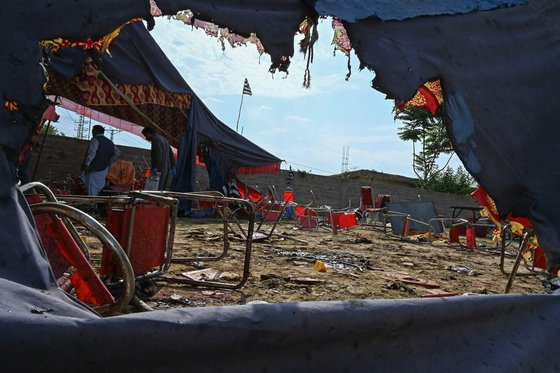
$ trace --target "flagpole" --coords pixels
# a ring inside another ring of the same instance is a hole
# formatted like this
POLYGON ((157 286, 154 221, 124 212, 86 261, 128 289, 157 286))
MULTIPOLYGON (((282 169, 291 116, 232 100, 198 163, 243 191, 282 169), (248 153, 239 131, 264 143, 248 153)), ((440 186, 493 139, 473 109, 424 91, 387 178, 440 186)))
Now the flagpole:
POLYGON ((242 94, 240 106, 238 116, 236 127, 236 132, 240 132, 238 130, 239 121, 240 119, 241 109, 242 109, 244 93, 242 91, 242 94))

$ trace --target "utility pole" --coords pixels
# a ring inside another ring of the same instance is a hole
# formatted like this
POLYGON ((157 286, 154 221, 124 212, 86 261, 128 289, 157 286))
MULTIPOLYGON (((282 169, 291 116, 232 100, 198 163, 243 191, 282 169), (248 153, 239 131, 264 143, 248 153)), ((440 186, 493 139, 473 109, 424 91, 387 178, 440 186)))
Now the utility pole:
POLYGON ((85 119, 84 115, 80 114, 79 117, 78 121, 76 124, 76 138, 80 139, 84 139, 85 137, 85 132, 84 134, 85 128, 85 119))
POLYGON ((341 173, 344 173, 348 171, 349 153, 350 146, 348 145, 344 145, 343 148, 342 152, 342 156, 341 173))
POLYGON ((107 130, 110 134, 110 139, 112 142, 114 138, 114 134, 116 133, 120 133, 121 131, 120 129, 112 128, 107 130))

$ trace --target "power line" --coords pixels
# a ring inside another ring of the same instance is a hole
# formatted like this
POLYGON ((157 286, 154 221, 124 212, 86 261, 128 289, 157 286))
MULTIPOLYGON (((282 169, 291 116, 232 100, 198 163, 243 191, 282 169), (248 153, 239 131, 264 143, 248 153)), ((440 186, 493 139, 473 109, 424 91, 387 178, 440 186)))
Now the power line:
POLYGON ((307 168, 311 170, 313 170, 325 172, 332 175, 337 174, 334 172, 317 168, 307 165, 299 164, 294 162, 288 161, 286 161, 287 163, 307 168))

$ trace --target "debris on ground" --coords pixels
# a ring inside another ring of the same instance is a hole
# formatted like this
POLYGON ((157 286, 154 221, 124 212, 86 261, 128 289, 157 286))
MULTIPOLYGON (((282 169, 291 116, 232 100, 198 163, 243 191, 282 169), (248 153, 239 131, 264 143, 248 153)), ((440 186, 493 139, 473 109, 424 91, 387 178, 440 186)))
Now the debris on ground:
POLYGON ((194 281, 215 281, 219 280, 230 281, 237 281, 241 278, 239 274, 228 272, 222 271, 211 268, 197 270, 196 271, 184 272, 180 273, 184 276, 194 281))
MULTIPOLYGON (((487 248, 468 250, 458 244, 451 244, 445 239, 436 239, 424 244, 416 240, 403 240, 374 229, 356 229, 340 231, 336 234, 327 231, 308 229, 292 230, 293 222, 280 222, 276 231, 293 239, 279 239, 273 235, 265 241, 253 244, 249 278, 240 290, 219 290, 166 283, 157 294, 147 300, 149 306, 158 310, 184 306, 193 307, 244 304, 254 301, 273 303, 288 302, 423 297, 438 297, 467 294, 502 294, 508 279, 499 269, 499 249, 489 250, 494 246, 489 238, 476 238, 487 248), (324 263, 328 272, 319 272, 313 268, 317 261, 324 263), (173 294, 180 295, 180 299, 176 302, 169 297, 173 294), (308 242, 306 246, 300 245, 296 240, 308 242), (472 270, 476 275, 468 275, 472 270)), ((173 257, 218 257, 223 251, 223 242, 205 241, 209 236, 221 237, 222 222, 215 221, 197 225, 188 219, 178 221, 173 257)), ((222 260, 201 262, 206 267, 195 269, 215 271, 197 275, 191 263, 173 263, 165 277, 184 278, 183 272, 199 280, 210 281, 221 273, 242 274, 244 258, 244 243, 234 240, 230 236, 228 253, 222 260)), ((560 280, 540 274, 536 276, 515 277, 511 293, 540 294, 560 289, 560 280)), ((505 254, 505 268, 511 268, 516 257, 505 254)))
POLYGON ((313 267, 316 271, 321 272, 327 272, 327 268, 324 262, 318 260, 314 263, 313 267))
POLYGON ((413 285, 415 285, 428 288, 438 288, 440 287, 435 281, 422 279, 420 278, 416 278, 406 275, 408 276, 399 276, 398 280, 403 283, 413 285))
POLYGON ((452 271, 462 274, 465 274, 469 276, 478 276, 478 273, 468 267, 461 265, 452 265, 454 266, 449 266, 445 269, 452 271))
POLYGON ((450 292, 440 289, 427 289, 425 293, 420 296, 423 297, 446 297, 455 296, 459 294, 455 292, 450 292))

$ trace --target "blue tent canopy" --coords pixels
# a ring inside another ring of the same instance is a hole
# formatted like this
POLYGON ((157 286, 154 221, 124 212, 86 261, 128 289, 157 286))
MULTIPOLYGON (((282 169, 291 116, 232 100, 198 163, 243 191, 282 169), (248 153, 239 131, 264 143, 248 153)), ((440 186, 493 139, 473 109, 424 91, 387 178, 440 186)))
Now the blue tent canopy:
POLYGON ((142 22, 135 22, 125 26, 110 48, 110 54, 75 47, 61 49, 50 60, 48 94, 61 96, 104 113, 148 127, 153 127, 152 122, 156 123, 164 132, 172 145, 179 149, 178 173, 174 182, 174 190, 186 192, 194 190, 195 170, 197 147, 200 143, 211 144, 211 153, 218 166, 217 170, 219 178, 229 180, 242 168, 270 170, 271 165, 278 165, 282 161, 231 129, 217 118, 197 96, 173 65, 146 29, 142 22), (99 69, 117 89, 133 94, 140 92, 134 100, 135 106, 147 116, 140 116, 137 111, 125 102, 120 105, 103 101, 103 97, 118 99, 115 89, 99 75, 95 76, 99 69), (165 98, 165 102, 160 104, 140 94, 147 90, 165 98), (101 97, 95 95, 96 86, 111 93, 101 97), (83 94, 88 90, 94 90, 94 95, 83 94))

